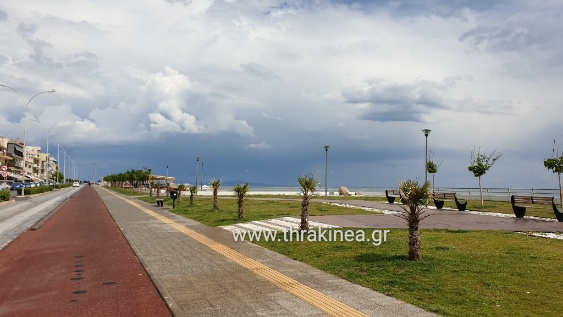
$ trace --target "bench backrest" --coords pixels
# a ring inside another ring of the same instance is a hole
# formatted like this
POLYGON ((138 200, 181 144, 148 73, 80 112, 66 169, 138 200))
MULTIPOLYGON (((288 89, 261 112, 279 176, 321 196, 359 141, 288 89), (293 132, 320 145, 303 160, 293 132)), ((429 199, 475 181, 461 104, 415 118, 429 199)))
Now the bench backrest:
POLYGON ((511 203, 513 204, 517 203, 528 204, 537 204, 550 205, 554 204, 554 197, 536 196, 520 196, 512 195, 511 198, 511 203))
POLYGON ((456 193, 454 192, 435 192, 434 194, 433 192, 433 197, 439 199, 455 199, 456 193))
POLYGON ((396 190, 390 189, 391 190, 386 190, 386 194, 389 195, 400 195, 400 190, 396 190))

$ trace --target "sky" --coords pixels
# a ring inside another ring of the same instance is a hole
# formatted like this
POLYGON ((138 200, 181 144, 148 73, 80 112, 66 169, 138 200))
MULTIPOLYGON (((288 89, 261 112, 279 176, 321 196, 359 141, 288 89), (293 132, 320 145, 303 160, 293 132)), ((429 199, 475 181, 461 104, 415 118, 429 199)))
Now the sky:
POLYGON ((176 176, 179 183, 193 183, 197 174, 206 181, 217 179, 298 187, 297 177, 313 173, 324 187, 326 167, 328 187, 396 187, 401 179, 425 179, 426 140, 431 159, 440 165, 435 177, 436 187, 478 187, 478 181, 468 169, 472 149, 503 154, 482 179, 483 187, 538 188, 558 188, 557 176, 543 166, 543 160, 553 155, 553 149, 563 151, 562 105, 563 69, 563 1, 553 0, 455 0, 397 1, 293 0, 138 0, 134 2, 121 0, 3 0, 0 4, 0 84, 10 86, 21 94, 23 100, 12 90, 0 86, 0 136, 23 139, 25 124, 27 144, 41 146, 45 152, 48 133, 50 154, 77 165, 79 178, 86 179, 148 167, 154 174, 176 176), (57 92, 38 95, 25 105, 35 94, 52 89, 57 92), (427 139, 421 129, 432 129, 427 139))

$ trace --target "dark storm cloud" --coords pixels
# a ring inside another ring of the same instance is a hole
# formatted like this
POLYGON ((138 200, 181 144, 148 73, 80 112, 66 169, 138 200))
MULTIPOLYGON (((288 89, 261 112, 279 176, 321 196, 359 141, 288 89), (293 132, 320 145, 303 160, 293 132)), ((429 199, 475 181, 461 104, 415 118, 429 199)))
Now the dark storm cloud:
POLYGON ((430 113, 434 110, 438 110, 449 109, 446 103, 448 85, 426 80, 418 80, 411 83, 387 83, 380 81, 369 83, 367 88, 354 88, 343 91, 343 97, 347 103, 356 104, 368 104, 368 108, 361 117, 361 119, 371 120, 384 122, 389 121, 407 121, 420 122, 424 121, 423 116, 430 113))

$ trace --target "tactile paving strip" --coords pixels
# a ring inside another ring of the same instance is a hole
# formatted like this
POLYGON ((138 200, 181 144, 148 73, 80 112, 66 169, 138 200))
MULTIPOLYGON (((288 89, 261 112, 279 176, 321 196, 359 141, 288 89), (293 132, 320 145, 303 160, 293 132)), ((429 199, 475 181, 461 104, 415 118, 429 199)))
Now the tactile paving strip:
POLYGON ((190 237, 231 260, 244 267, 273 284, 298 297, 331 316, 368 316, 361 312, 337 300, 299 282, 245 255, 199 233, 155 212, 121 196, 117 195, 110 191, 109 192, 144 212, 152 217, 157 219, 190 237))

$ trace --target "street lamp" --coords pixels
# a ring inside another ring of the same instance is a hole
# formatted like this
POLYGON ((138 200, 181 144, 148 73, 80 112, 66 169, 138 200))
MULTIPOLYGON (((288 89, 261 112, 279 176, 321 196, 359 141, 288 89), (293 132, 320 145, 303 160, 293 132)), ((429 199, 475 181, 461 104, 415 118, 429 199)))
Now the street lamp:
POLYGON ((327 180, 328 168, 328 150, 330 146, 326 145, 324 146, 325 152, 325 199, 327 199, 328 193, 328 188, 327 184, 328 184, 327 180))
POLYGON ((196 157, 196 179, 195 183, 196 189, 197 191, 198 181, 198 177, 199 161, 200 157, 198 157, 200 156, 196 157))
POLYGON ((427 183, 428 165, 428 135, 430 134, 431 130, 429 129, 423 129, 422 132, 424 133, 426 141, 426 148, 425 153, 426 151, 425 158, 425 184, 427 183))
POLYGON ((203 181, 204 175, 205 175, 203 171, 204 164, 202 161, 201 165, 202 173, 200 184, 201 184, 200 190, 203 191, 203 181))
POLYGON ((47 132, 46 141, 46 162, 44 175, 45 181, 49 186, 49 180, 47 171, 48 169, 50 155, 49 150, 49 138, 50 132, 52 128, 59 124, 65 123, 68 121, 61 121, 54 124, 48 129, 39 121, 34 119, 30 119, 40 124, 47 132))
MULTIPOLYGON (((26 155, 27 157, 26 148, 26 136, 27 132, 26 128, 27 122, 27 109, 31 101, 36 97, 41 94, 46 93, 52 93, 56 91, 53 89, 46 91, 44 91, 37 93, 30 98, 27 102, 25 100, 19 92, 13 88, 9 86, 4 84, 0 84, 0 87, 5 87, 10 89, 15 92, 19 96, 23 103, 24 107, 24 137, 23 146, 24 144, 23 153, 23 176, 24 176, 22 180, 25 182, 25 177, 27 173, 26 164, 26 155)), ((21 190, 21 195, 25 197, 25 191, 24 193, 25 185, 21 190)))

